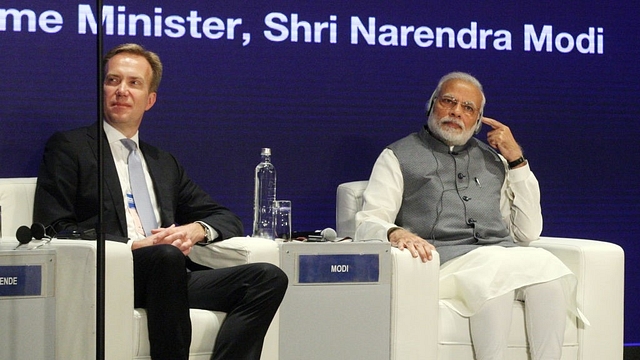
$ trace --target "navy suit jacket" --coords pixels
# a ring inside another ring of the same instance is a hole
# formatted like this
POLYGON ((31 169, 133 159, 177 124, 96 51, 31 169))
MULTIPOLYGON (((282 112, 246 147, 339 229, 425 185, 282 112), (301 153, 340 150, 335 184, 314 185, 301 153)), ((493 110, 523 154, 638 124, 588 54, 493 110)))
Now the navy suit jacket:
MULTIPOLYGON (((38 176, 34 206, 34 222, 39 222, 58 232, 65 230, 76 230, 80 231, 97 228, 99 203, 98 184, 98 161, 97 122, 92 125, 69 131, 55 133, 47 142, 38 176)), ((146 161, 153 184, 160 212, 162 227, 187 224, 199 220, 208 223, 219 233, 219 240, 235 236, 242 236, 243 228, 239 217, 226 208, 218 204, 186 175, 185 170, 172 155, 148 144, 140 141, 140 147, 146 161)), ((127 241, 127 228, 123 196, 115 165, 108 142, 104 141, 104 171, 103 228, 106 235, 111 235, 111 239, 127 241)))

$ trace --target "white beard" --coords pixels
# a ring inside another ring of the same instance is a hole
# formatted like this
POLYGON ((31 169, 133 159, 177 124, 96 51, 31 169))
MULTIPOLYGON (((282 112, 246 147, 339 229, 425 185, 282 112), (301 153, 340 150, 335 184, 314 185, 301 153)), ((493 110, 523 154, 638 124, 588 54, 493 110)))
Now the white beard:
POLYGON ((432 112, 429 116, 427 125, 432 134, 450 146, 460 146, 466 144, 469 139, 474 135, 475 127, 466 130, 464 123, 461 120, 447 116, 437 119, 435 114, 432 112), (461 130, 442 125, 451 122, 461 127, 461 130))

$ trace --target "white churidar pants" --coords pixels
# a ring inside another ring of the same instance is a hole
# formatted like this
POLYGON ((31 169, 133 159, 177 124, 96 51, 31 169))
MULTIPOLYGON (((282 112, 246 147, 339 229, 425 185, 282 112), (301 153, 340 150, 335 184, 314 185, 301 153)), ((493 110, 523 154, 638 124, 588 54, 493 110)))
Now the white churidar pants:
POLYGON ((486 246, 449 261, 441 266, 440 275, 440 298, 443 303, 461 315, 470 318, 471 335, 477 360, 505 360, 504 354, 510 329, 513 304, 514 298, 525 303, 525 319, 532 358, 536 360, 560 359, 566 321, 569 313, 579 317, 584 323, 589 324, 578 308, 575 295, 577 283, 575 276, 559 259, 544 249, 529 247, 512 247, 486 246))
POLYGON ((566 307, 557 305, 564 303, 564 295, 560 280, 551 280, 553 281, 528 286, 488 300, 477 313, 469 318, 472 339, 477 360, 507 360, 505 354, 510 329, 514 297, 525 303, 525 323, 532 359, 537 360, 557 360, 561 358, 567 315, 566 307))

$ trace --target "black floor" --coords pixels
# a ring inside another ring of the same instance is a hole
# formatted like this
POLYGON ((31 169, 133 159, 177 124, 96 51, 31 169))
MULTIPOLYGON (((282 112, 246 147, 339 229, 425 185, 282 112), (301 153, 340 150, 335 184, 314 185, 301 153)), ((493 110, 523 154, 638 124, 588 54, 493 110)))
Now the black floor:
POLYGON ((624 360, 640 360, 640 346, 625 346, 624 349, 624 360))

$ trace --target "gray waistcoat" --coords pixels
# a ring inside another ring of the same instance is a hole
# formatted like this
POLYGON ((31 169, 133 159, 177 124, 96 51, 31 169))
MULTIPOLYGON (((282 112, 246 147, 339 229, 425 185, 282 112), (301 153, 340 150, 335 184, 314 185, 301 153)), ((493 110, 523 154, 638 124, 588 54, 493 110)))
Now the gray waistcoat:
POLYGON ((516 246, 501 218, 500 207, 501 188, 505 178, 504 166, 497 154, 487 145, 474 138, 470 139, 464 146, 456 146, 450 151, 449 147, 432 136, 424 127, 419 133, 414 133, 388 146, 398 158, 404 181, 404 190, 402 204, 396 219, 396 224, 413 232, 432 243, 438 250, 442 263, 484 245, 516 246))

